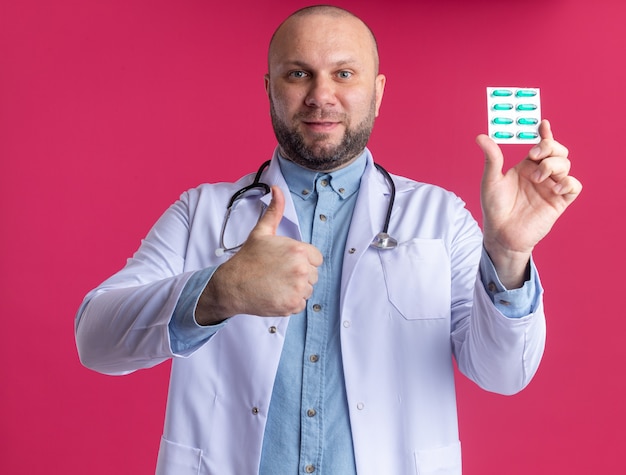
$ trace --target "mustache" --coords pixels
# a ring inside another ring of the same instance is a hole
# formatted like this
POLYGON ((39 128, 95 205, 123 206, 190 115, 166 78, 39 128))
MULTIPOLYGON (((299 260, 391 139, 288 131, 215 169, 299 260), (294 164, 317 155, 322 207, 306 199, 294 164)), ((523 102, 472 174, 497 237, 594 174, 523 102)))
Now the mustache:
POLYGON ((344 122, 346 118, 346 114, 332 111, 324 110, 315 110, 311 111, 304 111, 300 112, 295 115, 295 119, 304 121, 315 122, 329 121, 332 122, 344 122))

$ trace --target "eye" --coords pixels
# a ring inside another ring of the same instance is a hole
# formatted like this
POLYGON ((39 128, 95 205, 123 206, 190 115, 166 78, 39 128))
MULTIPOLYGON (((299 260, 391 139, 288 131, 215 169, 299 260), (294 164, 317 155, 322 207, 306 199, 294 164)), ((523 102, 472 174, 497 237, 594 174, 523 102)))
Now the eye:
POLYGON ((337 73, 337 76, 341 79, 349 79, 354 74, 350 71, 346 70, 342 70, 337 73))
POLYGON ((308 74, 304 71, 300 70, 295 70, 297 71, 293 71, 289 72, 288 77, 291 79, 301 79, 307 77, 308 74))

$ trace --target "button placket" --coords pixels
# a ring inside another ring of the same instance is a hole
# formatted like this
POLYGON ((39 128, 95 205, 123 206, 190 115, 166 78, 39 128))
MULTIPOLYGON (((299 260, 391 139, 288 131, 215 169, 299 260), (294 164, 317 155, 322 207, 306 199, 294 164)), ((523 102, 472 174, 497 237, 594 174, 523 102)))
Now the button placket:
POLYGON ((325 386, 323 364, 317 364, 323 358, 327 343, 328 333, 327 328, 329 316, 327 310, 328 304, 329 286, 332 281, 331 274, 330 259, 326 259, 332 248, 333 231, 332 220, 335 207, 340 197, 329 185, 330 179, 322 176, 316 183, 317 200, 314 211, 314 218, 311 233, 311 244, 318 248, 325 258, 323 263, 318 269, 318 281, 307 306, 306 332, 304 353, 308 360, 303 369, 303 381, 301 405, 303 409, 302 420, 300 459, 310 461, 304 468, 306 473, 313 473, 318 471, 317 463, 321 456, 322 420, 325 386))

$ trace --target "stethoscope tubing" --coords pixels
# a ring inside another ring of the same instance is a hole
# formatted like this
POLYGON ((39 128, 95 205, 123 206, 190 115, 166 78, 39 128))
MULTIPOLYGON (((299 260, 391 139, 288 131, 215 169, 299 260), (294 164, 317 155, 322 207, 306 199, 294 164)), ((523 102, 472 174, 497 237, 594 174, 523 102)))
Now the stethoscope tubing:
MULTIPOLYGON (((266 160, 259 168, 256 173, 252 183, 236 191, 229 200, 220 237, 220 243, 221 247, 216 251, 216 255, 221 255, 226 251, 232 251, 237 250, 240 246, 229 248, 225 247, 224 242, 224 235, 227 223, 233 206, 237 199, 247 192, 252 189, 258 188, 262 190, 264 195, 270 193, 270 186, 260 181, 264 171, 270 164, 272 160, 266 160)), ((397 246, 397 241, 388 234, 388 230, 395 200, 396 189, 392 178, 385 168, 375 162, 377 170, 382 173, 389 187, 390 193, 389 202, 382 231, 376 236, 371 244, 372 247, 382 250, 392 249, 397 246)))

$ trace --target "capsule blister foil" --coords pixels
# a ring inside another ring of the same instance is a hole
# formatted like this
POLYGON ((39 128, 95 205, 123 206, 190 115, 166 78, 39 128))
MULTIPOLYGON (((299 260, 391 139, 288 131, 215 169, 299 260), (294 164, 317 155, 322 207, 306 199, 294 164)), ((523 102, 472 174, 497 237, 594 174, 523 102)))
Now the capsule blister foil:
POLYGON ((525 144, 538 143, 540 139, 538 129, 541 119, 540 92, 539 88, 507 87, 487 87, 488 119, 488 134, 497 143, 525 144))

